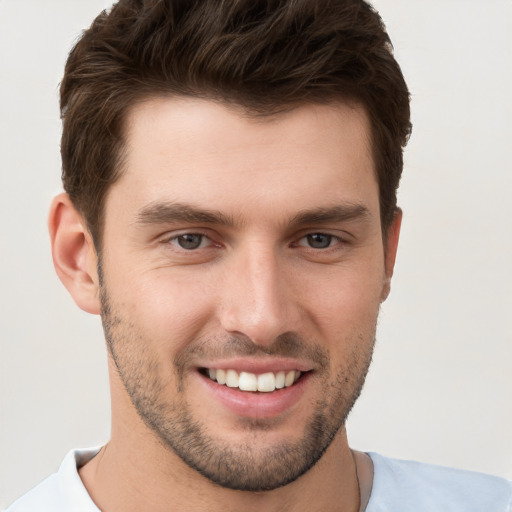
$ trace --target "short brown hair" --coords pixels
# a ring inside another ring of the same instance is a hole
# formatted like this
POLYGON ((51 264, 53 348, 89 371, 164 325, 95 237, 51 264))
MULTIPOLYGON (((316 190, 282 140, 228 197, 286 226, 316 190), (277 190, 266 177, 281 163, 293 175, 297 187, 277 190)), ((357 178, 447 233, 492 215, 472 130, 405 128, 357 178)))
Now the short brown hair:
POLYGON ((85 32, 70 53, 61 85, 61 112, 63 120, 62 153, 64 188, 84 218, 99 250, 103 220, 103 203, 109 187, 120 174, 123 149, 123 123, 130 106, 141 99, 158 95, 181 95, 207 98, 238 104, 254 115, 274 114, 307 102, 355 101, 365 106, 371 122, 373 150, 380 196, 381 221, 383 229, 390 225, 396 206, 396 194, 403 166, 402 152, 411 131, 408 90, 399 66, 393 56, 391 43, 380 16, 369 4, 362 0, 120 0, 109 12, 103 11, 85 32))

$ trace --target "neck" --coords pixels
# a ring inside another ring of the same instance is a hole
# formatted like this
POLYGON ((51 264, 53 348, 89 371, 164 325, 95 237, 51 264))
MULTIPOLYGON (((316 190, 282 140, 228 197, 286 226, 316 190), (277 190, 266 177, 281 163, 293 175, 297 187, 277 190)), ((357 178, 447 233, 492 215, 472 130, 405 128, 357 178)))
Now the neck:
POLYGON ((157 512, 167 512, 171 510, 221 512, 243 510, 250 512, 264 510, 271 512, 284 511, 291 512, 309 510, 345 512, 356 512, 360 510, 360 491, 354 457, 347 444, 344 429, 338 435, 318 463, 298 480, 278 489, 258 493, 225 489, 214 484, 186 465, 175 455, 159 443, 147 438, 148 442, 142 443, 139 436, 128 445, 114 438, 86 465, 80 469, 80 476, 92 499, 103 512, 121 510, 128 512, 146 510, 157 512))

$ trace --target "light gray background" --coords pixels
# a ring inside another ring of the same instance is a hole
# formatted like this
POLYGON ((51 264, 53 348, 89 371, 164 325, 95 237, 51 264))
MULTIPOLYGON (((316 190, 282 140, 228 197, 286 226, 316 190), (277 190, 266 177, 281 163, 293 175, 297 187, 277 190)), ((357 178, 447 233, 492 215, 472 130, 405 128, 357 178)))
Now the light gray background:
MULTIPOLYGON (((387 24, 412 94, 414 133, 409 145, 399 201, 405 212, 402 236, 392 294, 383 307, 374 364, 362 397, 350 419, 348 429, 352 445, 360 449, 512 477, 512 99, 512 3, 508 0, 379 0, 374 2, 387 24)), ((54 274, 46 230, 47 209, 52 196, 60 190, 58 87, 66 55, 78 34, 108 2, 104 0, 0 0, 0 332, 1 340, 0 371, 0 508, 57 468, 68 449, 101 444, 109 437, 109 403, 105 353, 99 319, 78 310, 54 274)))

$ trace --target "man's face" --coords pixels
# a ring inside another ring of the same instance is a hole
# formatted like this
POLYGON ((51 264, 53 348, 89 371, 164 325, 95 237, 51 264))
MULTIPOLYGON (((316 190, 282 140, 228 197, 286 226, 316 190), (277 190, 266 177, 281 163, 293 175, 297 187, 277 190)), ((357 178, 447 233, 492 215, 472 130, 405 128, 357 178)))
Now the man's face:
POLYGON ((251 490, 273 489, 299 477, 320 458, 338 432, 361 389, 372 355, 378 309, 386 291, 391 268, 386 268, 379 212, 379 198, 369 143, 369 125, 363 109, 344 105, 306 106, 270 118, 256 119, 209 101, 178 98, 152 99, 136 106, 128 116, 125 160, 122 177, 113 185, 107 197, 102 256, 102 315, 109 346, 123 385, 148 429, 189 465, 213 481, 228 488, 251 490))

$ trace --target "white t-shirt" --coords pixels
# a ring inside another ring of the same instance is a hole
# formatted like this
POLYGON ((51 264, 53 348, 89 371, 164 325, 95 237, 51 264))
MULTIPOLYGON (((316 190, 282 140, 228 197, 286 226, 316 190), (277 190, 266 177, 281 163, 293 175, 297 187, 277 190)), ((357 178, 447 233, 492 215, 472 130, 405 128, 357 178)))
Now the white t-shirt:
MULTIPOLYGON (((478 473, 389 458, 373 453, 369 453, 374 465, 374 478, 371 496, 365 512, 512 512, 512 482, 500 478, 478 473)), ((65 458, 58 472, 52 475, 19 499, 8 508, 5 512, 99 512, 82 483, 77 470, 97 453, 98 449, 71 451, 65 458)))

